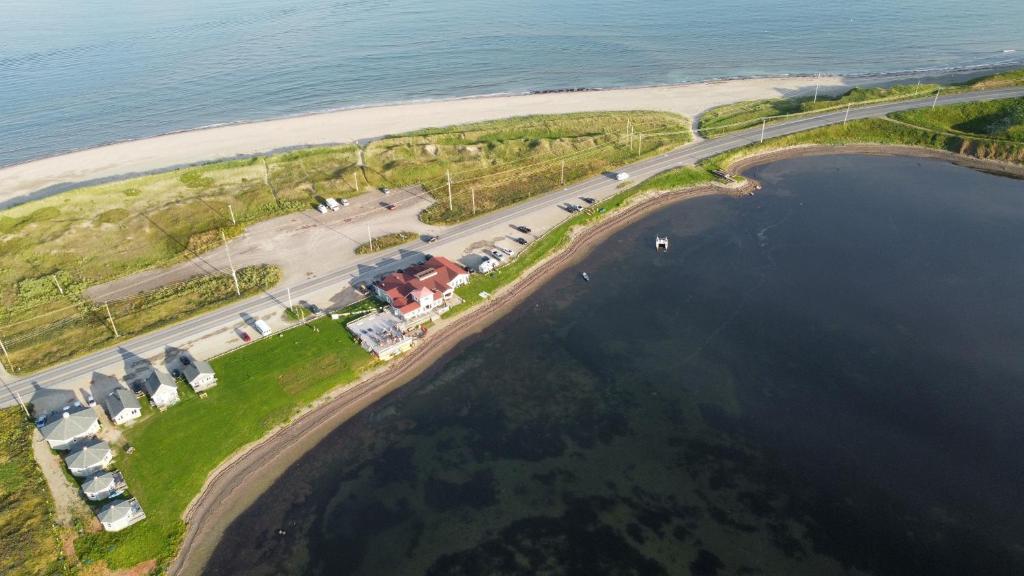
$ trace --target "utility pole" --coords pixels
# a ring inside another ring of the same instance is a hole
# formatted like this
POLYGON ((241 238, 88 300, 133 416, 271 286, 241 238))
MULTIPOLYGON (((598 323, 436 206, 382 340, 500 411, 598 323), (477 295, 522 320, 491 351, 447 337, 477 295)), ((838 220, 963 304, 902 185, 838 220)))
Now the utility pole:
POLYGON ((56 274, 52 274, 52 278, 61 295, 64 295, 64 291, 62 287, 56 274))
POLYGON ((371 252, 373 251, 373 238, 371 233, 369 224, 367 224, 367 230, 369 247, 371 252))
POLYGON ((766 123, 766 118, 762 118, 762 127, 760 139, 760 142, 763 143, 765 135, 766 123))
POLYGON ((639 157, 641 153, 642 143, 643 134, 641 133, 639 134, 638 145, 637 156, 639 157))
POLYGON ((31 419, 31 416, 27 408, 20 395, 20 394, 21 393, 16 391, 15 394, 19 404, 21 406, 27 417, 31 419))
POLYGON ((353 174, 353 178, 356 192, 359 193, 360 189, 358 181, 358 172, 354 172, 353 174))
POLYGON ((813 102, 816 103, 818 95, 820 83, 820 74, 819 72, 816 76, 816 84, 814 93, 813 102))
POLYGON ((475 197, 475 188, 471 188, 472 213, 475 215, 476 210, 475 197))
POLYGON ((452 185, 450 173, 450 170, 446 170, 448 194, 449 212, 453 211, 452 194, 452 185))
POLYGON ((936 106, 939 95, 941 88, 940 88, 936 90, 936 91, 931 108, 934 109, 936 106))
POLYGON ((228 206, 231 219, 233 225, 237 224, 236 218, 231 204, 228 205, 228 206))
POLYGON ((108 317, 110 323, 115 335, 115 337, 119 338, 119 333, 117 329, 108 304, 106 301, 104 304, 108 317))
POLYGON ((13 374, 15 370, 13 363, 10 358, 7 349, 2 340, 0 340, 0 349, 3 353, 8 365, 10 366, 11 372, 13 374))
POLYGON ((563 185, 564 187, 565 181, 565 162, 563 159, 561 162, 561 185, 563 185))
POLYGON ((286 288, 287 293, 289 308, 291 310, 293 309, 293 305, 290 287, 286 288))
POLYGON ((846 111, 844 118, 843 125, 846 126, 851 108, 852 108, 852 103, 850 103, 846 111))
POLYGON ((233 266, 231 258, 230 251, 222 228, 220 231, 222 238, 223 245, 224 245, 231 273, 236 291, 236 295, 240 296, 240 288, 236 272, 233 266))

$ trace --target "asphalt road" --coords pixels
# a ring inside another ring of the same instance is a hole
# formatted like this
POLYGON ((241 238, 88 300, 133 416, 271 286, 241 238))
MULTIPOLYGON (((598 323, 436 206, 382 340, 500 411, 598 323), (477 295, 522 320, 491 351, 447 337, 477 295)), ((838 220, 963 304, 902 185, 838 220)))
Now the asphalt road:
MULTIPOLYGON (((128 350, 137 356, 146 357, 163 350, 169 342, 230 329, 246 314, 276 306, 283 310, 287 301, 284 286, 170 326, 120 342, 114 347, 101 350, 25 377, 3 382, 7 392, 0 400, 2 406, 15 404, 17 391, 27 400, 36 386, 62 388, 61 383, 80 380, 113 364, 124 361, 120 349, 128 350)), ((335 271, 291 286, 292 299, 300 300, 331 286, 341 289, 372 278, 382 273, 411 265, 438 246, 459 241, 482 229, 501 223, 528 222, 530 214, 535 211, 584 196, 607 197, 617 191, 618 182, 606 176, 597 176, 565 188, 448 228, 438 243, 430 245, 419 241, 392 251, 372 255, 335 271)), ((692 143, 668 153, 623 167, 633 181, 643 180, 663 171, 691 164, 708 157, 758 141, 761 137, 761 126, 713 139, 692 143)), ((847 112, 844 109, 767 126, 764 133, 765 139, 832 124, 842 123, 847 112)), ((882 116, 897 111, 932 106, 933 96, 921 99, 873 105, 849 110, 849 120, 882 116)), ((939 96, 938 105, 1024 96, 1024 87, 939 96)))

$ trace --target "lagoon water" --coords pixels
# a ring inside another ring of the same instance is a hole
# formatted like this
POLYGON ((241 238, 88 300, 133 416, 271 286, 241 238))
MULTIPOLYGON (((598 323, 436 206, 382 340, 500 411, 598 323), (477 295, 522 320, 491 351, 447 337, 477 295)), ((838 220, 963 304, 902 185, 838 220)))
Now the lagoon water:
POLYGON ((1024 183, 933 160, 850 155, 789 159, 751 170, 765 190, 753 198, 708 197, 675 204, 614 235, 500 321, 411 383, 334 431, 229 528, 205 573, 218 575, 307 574, 696 574, 1010 575, 1024 573, 1024 450, 1024 353, 1024 183), (671 252, 655 254, 654 235, 670 235, 671 252))
POLYGON ((1016 0, 924 0, 833 2, 814 0, 620 0, 616 2, 516 0, 354 1, 346 0, 216 0, 208 2, 136 2, 0 1, 0 166, 75 149, 220 123, 269 118, 344 107, 401 101, 575 87, 611 87, 684 82, 727 77, 808 73, 872 73, 1020 62, 1024 51, 1024 4, 1016 0))

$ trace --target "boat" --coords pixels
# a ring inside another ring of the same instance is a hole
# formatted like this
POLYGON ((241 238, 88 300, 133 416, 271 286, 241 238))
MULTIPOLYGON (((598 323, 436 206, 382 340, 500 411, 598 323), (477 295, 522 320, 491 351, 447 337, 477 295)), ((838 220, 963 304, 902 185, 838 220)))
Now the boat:
POLYGON ((590 277, 588 273, 586 272, 582 272, 581 275, 583 279, 587 282, 591 281, 590 280, 590 277))
POLYGON ((659 252, 667 252, 669 247, 669 240, 667 236, 665 237, 656 236, 656 250, 659 252))

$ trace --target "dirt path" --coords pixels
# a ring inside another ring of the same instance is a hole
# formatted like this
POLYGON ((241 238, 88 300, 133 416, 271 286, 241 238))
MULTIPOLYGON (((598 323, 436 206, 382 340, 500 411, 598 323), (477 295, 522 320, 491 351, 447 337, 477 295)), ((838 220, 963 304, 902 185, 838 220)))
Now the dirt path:
POLYGON ((63 469, 64 464, 59 456, 51 451, 40 433, 36 429, 33 433, 32 446, 34 457, 43 473, 53 499, 57 521, 64 527, 73 528, 74 517, 91 518, 91 512, 79 493, 78 488, 69 481, 64 474, 63 469))

